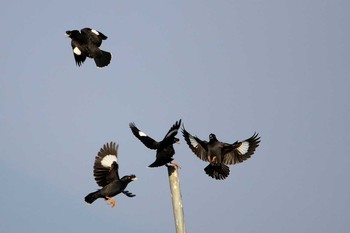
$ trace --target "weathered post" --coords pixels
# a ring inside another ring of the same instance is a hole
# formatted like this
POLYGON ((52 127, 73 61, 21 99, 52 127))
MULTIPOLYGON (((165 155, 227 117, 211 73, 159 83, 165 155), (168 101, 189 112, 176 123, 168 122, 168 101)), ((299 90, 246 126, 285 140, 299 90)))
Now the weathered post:
POLYGON ((178 169, 173 166, 167 166, 169 178, 169 182, 171 194, 172 202, 174 217, 175 221, 176 233, 186 233, 184 215, 180 185, 178 174, 178 169))

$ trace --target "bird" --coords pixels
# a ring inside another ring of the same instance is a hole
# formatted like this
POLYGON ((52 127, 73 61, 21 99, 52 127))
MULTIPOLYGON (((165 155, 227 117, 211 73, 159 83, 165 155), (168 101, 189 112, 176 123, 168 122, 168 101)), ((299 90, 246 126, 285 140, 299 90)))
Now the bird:
POLYGON ((101 188, 94 192, 89 193, 85 198, 85 203, 92 204, 96 199, 100 198, 104 198, 108 205, 109 203, 113 209, 116 205, 116 201, 113 197, 121 193, 122 193, 129 197, 137 196, 126 190, 125 190, 129 183, 136 180, 138 178, 133 174, 124 176, 120 179, 118 171, 119 167, 118 162, 118 146, 115 142, 111 142, 103 145, 95 158, 93 170, 94 177, 96 182, 101 188))
POLYGON ((181 119, 175 122, 165 136, 162 141, 156 141, 152 138, 148 136, 143 132, 139 130, 133 122, 129 124, 132 132, 144 145, 150 149, 156 150, 156 160, 148 166, 151 168, 163 166, 163 165, 168 166, 168 164, 175 167, 175 168, 179 168, 179 165, 175 162, 173 162, 173 158, 175 151, 173 145, 175 143, 180 143, 180 139, 175 137, 177 134, 181 124, 181 119))
POLYGON ((93 58, 96 64, 96 66, 101 68, 107 66, 110 62, 113 55, 109 52, 104 51, 98 48, 102 45, 102 40, 106 40, 108 38, 104 34, 96 30, 89 28, 84 28, 80 30, 70 30, 66 31, 66 37, 71 38, 71 44, 73 51, 74 58, 77 66, 81 66, 87 58, 85 57, 93 58))
POLYGON ((229 176, 230 170, 227 165, 230 165, 243 162, 249 158, 254 154, 256 148, 259 146, 260 140, 258 133, 254 133, 251 137, 245 140, 241 141, 237 141, 231 144, 219 141, 214 133, 209 134, 209 142, 204 140, 199 139, 197 136, 193 136, 182 126, 182 132, 183 136, 186 142, 194 154, 200 159, 204 161, 209 162, 208 166, 204 168, 205 173, 209 176, 217 180, 221 180, 225 179, 229 176))

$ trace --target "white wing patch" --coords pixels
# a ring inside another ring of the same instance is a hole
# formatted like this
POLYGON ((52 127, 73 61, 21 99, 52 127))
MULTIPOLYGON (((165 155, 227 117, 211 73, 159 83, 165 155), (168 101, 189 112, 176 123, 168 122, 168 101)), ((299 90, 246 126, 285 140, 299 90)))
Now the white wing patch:
POLYGON ((173 134, 175 133, 176 134, 177 133, 177 129, 174 129, 168 133, 166 137, 168 137, 173 134))
POLYGON ((236 149, 238 150, 241 155, 242 153, 242 155, 247 153, 249 148, 249 142, 245 141, 236 149))
POLYGON ((93 29, 90 31, 97 35, 99 35, 99 32, 93 29))
POLYGON ((148 136, 144 133, 145 132, 140 131, 138 132, 139 136, 144 137, 148 136))
POLYGON ((73 50, 73 52, 77 55, 81 55, 81 52, 79 48, 77 47, 76 46, 73 50))
POLYGON ((196 148, 198 146, 198 142, 191 136, 189 136, 189 139, 192 146, 196 148))
POLYGON ((103 167, 107 167, 107 168, 111 167, 111 166, 114 161, 117 162, 117 157, 114 155, 107 155, 101 160, 101 164, 103 167))

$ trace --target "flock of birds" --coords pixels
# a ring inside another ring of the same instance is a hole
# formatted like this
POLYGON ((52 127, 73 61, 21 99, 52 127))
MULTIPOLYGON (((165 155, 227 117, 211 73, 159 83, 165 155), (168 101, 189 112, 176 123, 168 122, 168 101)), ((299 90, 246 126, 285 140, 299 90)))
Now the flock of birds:
MULTIPOLYGON (((220 180, 227 178, 230 172, 229 165, 243 162, 253 155, 260 142, 260 138, 257 133, 245 140, 232 143, 225 143, 218 140, 215 134, 209 134, 209 141, 203 140, 189 133, 182 123, 182 134, 187 144, 194 154, 200 159, 209 163, 204 169, 205 173, 209 176, 215 179, 220 180)), ((99 198, 105 199, 113 208, 116 204, 115 196, 122 193, 129 197, 134 197, 135 195, 125 189, 130 183, 138 178, 133 174, 124 176, 120 178, 118 171, 119 166, 118 161, 118 146, 115 142, 105 143, 98 153, 95 159, 93 170, 96 183, 102 188, 85 196, 85 201, 90 204, 99 198)), ((102 45, 102 40, 106 40, 107 36, 100 32, 89 28, 79 30, 66 31, 67 37, 71 38, 71 44, 76 65, 81 66, 88 57, 94 59, 97 67, 104 67, 111 63, 112 54, 98 48, 102 45)), ((152 138, 137 128, 133 122, 129 124, 132 134, 137 138, 148 148, 156 151, 156 160, 148 167, 174 166, 176 169, 180 167, 173 159, 175 152, 173 144, 179 143, 180 139, 176 137, 181 125, 181 119, 175 122, 161 141, 157 141, 152 138)))

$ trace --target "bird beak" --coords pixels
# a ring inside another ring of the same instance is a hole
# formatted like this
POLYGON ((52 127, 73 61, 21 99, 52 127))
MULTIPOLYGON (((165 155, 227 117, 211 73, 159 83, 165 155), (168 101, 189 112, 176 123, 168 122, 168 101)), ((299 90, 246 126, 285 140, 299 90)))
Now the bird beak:
POLYGON ((133 180, 131 181, 135 181, 139 178, 136 177, 131 179, 133 180))

